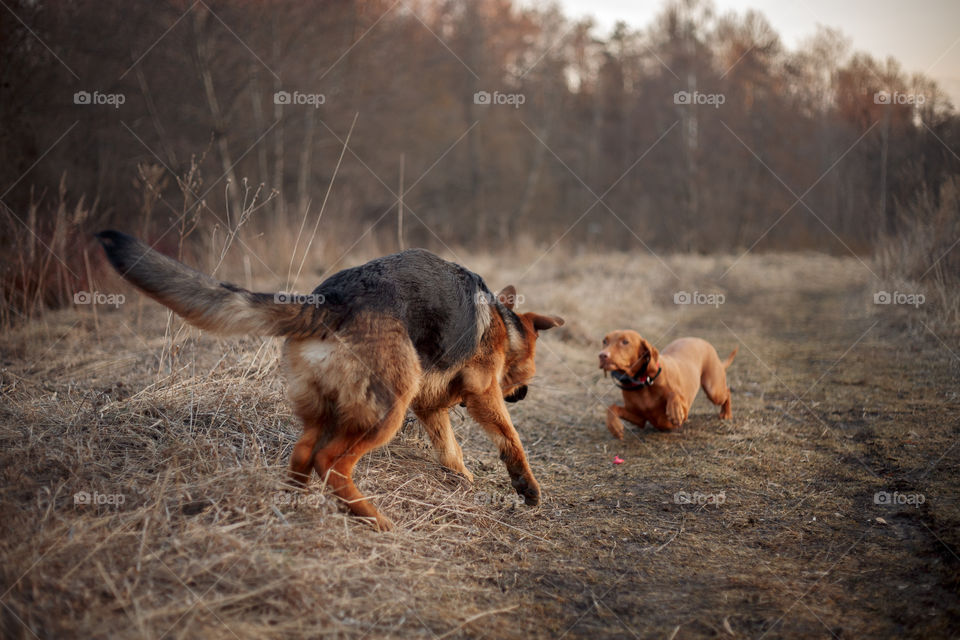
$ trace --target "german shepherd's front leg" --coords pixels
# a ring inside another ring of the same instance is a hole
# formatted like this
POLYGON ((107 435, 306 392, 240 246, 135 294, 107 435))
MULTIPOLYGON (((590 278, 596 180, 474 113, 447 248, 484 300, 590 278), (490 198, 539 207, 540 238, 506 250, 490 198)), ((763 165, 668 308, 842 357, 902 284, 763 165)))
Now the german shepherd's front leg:
POLYGON ((510 476, 512 485, 519 495, 523 496, 525 503, 532 506, 539 504, 540 498, 540 488, 528 464, 521 442, 508 413, 498 384, 485 393, 478 395, 471 395, 466 398, 467 411, 485 430, 500 450, 500 456, 504 463, 510 476))
POLYGON ((461 448, 457 442, 450 421, 449 412, 446 408, 430 410, 422 409, 414 409, 417 416, 423 425, 434 447, 439 463, 448 469, 461 475, 472 483, 474 479, 473 474, 465 467, 461 448))

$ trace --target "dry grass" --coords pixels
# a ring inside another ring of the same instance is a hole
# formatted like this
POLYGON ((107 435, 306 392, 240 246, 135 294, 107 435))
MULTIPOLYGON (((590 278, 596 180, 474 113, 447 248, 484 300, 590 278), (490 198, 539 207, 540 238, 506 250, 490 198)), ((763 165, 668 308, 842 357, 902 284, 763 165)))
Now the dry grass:
MULTIPOLYGON (((494 447, 474 424, 455 411, 455 428, 476 481, 472 487, 436 466, 421 428, 412 421, 391 445, 363 459, 357 483, 399 527, 382 535, 351 519, 315 481, 303 495, 283 494, 283 471, 299 430, 283 400, 276 341, 222 340, 167 324, 167 312, 133 294, 119 310, 66 309, 9 332, 2 339, 0 603, 2 637, 492 637, 811 637, 947 636, 960 634, 957 479, 960 462, 956 357, 934 339, 906 342, 872 303, 869 276, 858 262, 815 255, 748 256, 723 278, 733 258, 616 256, 551 254, 526 274, 529 260, 506 256, 452 255, 483 275, 492 288, 517 283, 527 308, 565 315, 569 325, 541 339, 537 376, 529 397, 511 409, 545 496, 540 508, 518 506, 494 447), (701 396, 679 435, 632 429, 625 443, 609 439, 601 412, 618 395, 594 364, 598 335, 629 325, 661 345, 683 334, 701 335, 724 352, 743 343, 731 373, 734 419, 723 424, 701 396), (727 301, 720 308, 672 305, 674 291, 723 292, 727 301), (872 495, 879 490, 925 494, 921 507, 878 507, 872 495), (725 495, 719 507, 675 503, 678 491, 725 495), (124 496, 121 505, 74 504, 77 492, 124 496)), ((282 277, 287 263, 267 261, 282 277)), ((265 273, 264 288, 276 286, 277 277, 265 273)))
POLYGON ((90 242, 83 232, 83 225, 90 222, 91 211, 82 197, 75 204, 68 203, 65 176, 60 182, 56 201, 42 195, 31 201, 24 216, 0 202, 0 250, 4 258, 0 261, 0 327, 5 328, 17 323, 29 320, 46 310, 72 304, 74 292, 90 288, 92 273, 89 254, 90 242))
POLYGON ((936 195, 923 191, 908 205, 898 207, 898 234, 881 237, 876 246, 877 261, 888 291, 923 295, 926 320, 935 324, 938 330, 960 336, 960 250, 955 250, 960 242, 960 177, 954 177, 943 184, 936 195))

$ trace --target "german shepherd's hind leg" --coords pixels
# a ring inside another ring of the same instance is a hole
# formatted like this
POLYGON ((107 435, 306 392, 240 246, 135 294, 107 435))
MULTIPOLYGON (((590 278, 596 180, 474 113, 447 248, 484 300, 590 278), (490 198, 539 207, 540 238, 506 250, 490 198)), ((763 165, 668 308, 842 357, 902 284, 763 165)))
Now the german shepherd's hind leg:
POLYGON ((354 468, 361 457, 370 451, 389 442, 401 427, 411 398, 407 396, 399 398, 380 422, 367 431, 356 432, 356 425, 349 426, 341 424, 337 434, 314 454, 314 467, 321 478, 355 515, 367 519, 380 531, 390 531, 393 527, 392 522, 380 513, 372 503, 358 490, 353 481, 352 475, 354 468))
POLYGON ((319 420, 303 418, 304 427, 302 436, 295 446, 291 457, 288 483, 297 488, 303 488, 309 482, 313 467, 314 450, 320 436, 322 425, 319 420))
POLYGON ((288 342, 288 358, 291 371, 291 399, 295 411, 304 421, 304 435, 295 447, 291 462, 291 476, 295 479, 309 478, 308 462, 339 499, 356 515, 366 519, 378 529, 389 530, 393 526, 355 486, 352 474, 359 459, 368 452, 389 442, 401 427, 407 410, 419 389, 422 376, 417 353, 409 338, 394 321, 375 315, 355 318, 342 334, 334 334, 325 340, 315 339, 288 342))
POLYGON ((467 409, 470 414, 485 430, 500 450, 500 457, 507 469, 512 485, 519 495, 523 497, 526 504, 532 506, 539 504, 540 498, 540 488, 530 468, 521 442, 511 420, 498 384, 483 394, 470 396, 466 399, 467 409))
POLYGON ((456 440, 451 424, 448 409, 430 410, 419 410, 415 409, 415 413, 425 428, 434 448, 439 463, 446 468, 465 477, 468 481, 473 482, 473 474, 464 466, 462 450, 456 440))
POLYGON ((355 515, 369 520, 374 527, 381 531, 387 531, 393 528, 392 522, 381 514, 365 496, 358 490, 353 481, 352 475, 355 465, 364 454, 374 448, 371 442, 360 436, 353 437, 339 436, 317 452, 314 457, 314 466, 321 478, 355 515))

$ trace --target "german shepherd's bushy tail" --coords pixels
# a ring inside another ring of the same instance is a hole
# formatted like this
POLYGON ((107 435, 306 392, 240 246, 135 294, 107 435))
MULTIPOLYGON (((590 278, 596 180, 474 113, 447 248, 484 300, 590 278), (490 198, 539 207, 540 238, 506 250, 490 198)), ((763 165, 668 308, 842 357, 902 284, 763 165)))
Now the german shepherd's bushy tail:
POLYGON ((247 334, 267 336, 283 336, 297 333, 302 306, 278 301, 274 293, 255 293, 228 283, 218 282, 209 276, 158 252, 136 238, 114 230, 106 230, 97 234, 110 262, 120 275, 155 300, 168 307, 190 323, 202 329, 221 334, 247 334))

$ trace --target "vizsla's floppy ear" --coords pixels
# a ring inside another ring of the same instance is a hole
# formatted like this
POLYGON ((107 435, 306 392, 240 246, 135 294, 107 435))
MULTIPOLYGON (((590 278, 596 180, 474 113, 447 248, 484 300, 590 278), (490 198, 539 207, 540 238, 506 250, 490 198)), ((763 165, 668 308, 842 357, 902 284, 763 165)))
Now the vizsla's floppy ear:
POLYGON ((514 307, 517 301, 517 293, 516 288, 512 285, 508 285, 501 290, 497 295, 497 300, 509 310, 513 310, 514 307))
POLYGON ((650 344, 650 360, 647 369, 646 375, 652 378, 652 377, 656 376, 661 366, 659 360, 659 353, 657 349, 650 344))
POLYGON ((637 359, 630 367, 627 373, 632 377, 642 376, 651 377, 655 375, 660 367, 658 350, 650 344, 647 340, 643 339, 640 343, 637 354, 637 359))
POLYGON ((526 313, 525 316, 530 319, 536 331, 542 331, 564 325, 564 320, 557 316, 547 316, 534 313, 526 313))

